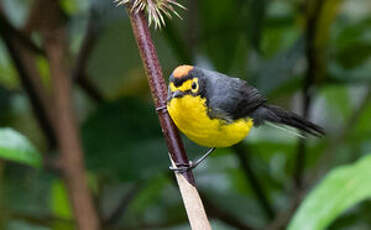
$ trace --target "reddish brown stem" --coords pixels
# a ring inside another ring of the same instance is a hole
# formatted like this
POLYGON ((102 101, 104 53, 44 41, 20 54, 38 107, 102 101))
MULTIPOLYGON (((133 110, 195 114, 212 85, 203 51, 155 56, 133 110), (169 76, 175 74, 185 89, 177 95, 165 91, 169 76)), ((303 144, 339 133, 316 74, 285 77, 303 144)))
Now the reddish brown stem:
MULTIPOLYGON (((147 23, 143 12, 136 13, 129 10, 130 18, 134 34, 140 53, 151 90, 153 99, 157 110, 160 122, 169 152, 172 163, 176 165, 185 165, 189 162, 182 142, 177 129, 168 114, 166 108, 167 89, 155 48, 153 44, 147 23)), ((187 171, 182 173, 176 173, 177 180, 179 187, 192 229, 206 230, 211 229, 203 205, 196 188, 192 171, 187 171)))
MULTIPOLYGON (((162 70, 159 62, 155 48, 152 42, 151 36, 143 13, 130 13, 130 17, 134 34, 143 62, 153 98, 155 106, 157 109, 160 122, 172 160, 177 164, 184 165, 189 162, 182 142, 177 129, 166 110, 166 106, 167 90, 165 81, 162 74, 162 70)), ((183 173, 183 174, 191 184, 194 184, 194 178, 191 171, 188 171, 183 173)))

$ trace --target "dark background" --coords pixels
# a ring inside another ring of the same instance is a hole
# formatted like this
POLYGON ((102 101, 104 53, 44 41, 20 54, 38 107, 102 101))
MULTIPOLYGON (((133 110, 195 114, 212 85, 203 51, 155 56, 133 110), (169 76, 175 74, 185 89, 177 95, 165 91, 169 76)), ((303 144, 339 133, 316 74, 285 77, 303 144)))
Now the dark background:
MULTIPOLYGON (((338 166, 353 163, 371 152, 371 96, 370 92, 371 74, 371 2, 367 0, 245 0, 183 0, 179 1, 187 10, 176 8, 182 19, 167 20, 167 26, 160 30, 151 29, 164 74, 166 78, 178 64, 192 64, 244 79, 264 93, 270 102, 303 115, 325 128, 327 135, 322 138, 301 139, 294 135, 268 126, 255 128, 243 143, 231 148, 219 149, 194 171, 199 190, 214 229, 276 229, 285 228, 308 192, 324 179, 328 172, 338 166)), ((67 71, 73 77, 72 98, 82 142, 89 187, 105 229, 190 229, 180 195, 168 169, 169 162, 165 144, 154 108, 141 61, 124 7, 115 7, 111 0, 60 0, 60 23, 64 26, 66 35, 65 51, 67 71), (76 66, 81 67, 82 77, 75 77, 76 66)), ((44 168, 37 169, 7 160, 0 160, 0 229, 13 230, 64 230, 75 229, 74 220, 63 179, 55 167, 58 163, 60 150, 53 142, 53 138, 40 125, 45 119, 40 118, 41 111, 35 107, 27 85, 20 76, 20 68, 16 65, 5 38, 21 32, 43 51, 33 53, 34 64, 41 77, 41 84, 48 92, 53 91, 50 56, 43 54, 49 27, 30 26, 30 15, 36 0, 2 0, 0 50, 0 128, 10 127, 27 136, 44 159, 44 168)), ((345 212, 328 212, 325 219, 335 219, 328 229, 371 229, 371 202, 365 197, 371 197, 371 183, 354 189, 365 193, 364 198, 352 202, 345 212)), ((328 195, 317 199, 326 207, 330 198, 347 187, 343 180, 329 185, 328 195)), ((183 138, 190 158, 198 156, 206 150, 183 138)), ((349 178, 357 178, 366 173, 360 170, 349 178)), ((37 25, 49 20, 45 15, 37 25)), ((334 205, 344 203, 340 197, 334 205)), ((352 192, 344 197, 358 196, 352 192)), ((55 98, 47 96, 54 104, 55 98)), ((55 119, 62 119, 58 112, 55 119)))

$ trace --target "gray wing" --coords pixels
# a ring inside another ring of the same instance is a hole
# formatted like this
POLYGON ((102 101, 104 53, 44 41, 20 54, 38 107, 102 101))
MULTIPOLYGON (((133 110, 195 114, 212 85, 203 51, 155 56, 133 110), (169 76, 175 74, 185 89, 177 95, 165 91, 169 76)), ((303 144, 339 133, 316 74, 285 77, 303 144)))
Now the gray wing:
POLYGON ((214 77, 209 79, 212 83, 213 87, 208 87, 213 89, 208 92, 208 99, 209 97, 208 105, 210 109, 209 114, 212 117, 221 118, 227 120, 233 120, 241 118, 247 117, 259 107, 266 102, 265 97, 261 95, 259 91, 255 88, 247 84, 247 82, 242 80, 238 78, 232 78, 225 75, 213 72, 214 77))

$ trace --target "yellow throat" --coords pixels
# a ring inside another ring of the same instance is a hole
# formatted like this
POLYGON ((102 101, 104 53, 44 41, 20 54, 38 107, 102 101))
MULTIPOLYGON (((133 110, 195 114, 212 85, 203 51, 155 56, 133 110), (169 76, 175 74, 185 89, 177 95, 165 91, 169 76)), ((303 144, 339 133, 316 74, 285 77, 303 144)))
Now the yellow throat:
POLYGON ((228 123, 220 119, 212 119, 207 115, 206 99, 202 98, 199 96, 186 95, 180 98, 172 98, 168 103, 167 108, 170 115, 178 128, 192 141, 200 145, 210 147, 227 147, 236 144, 245 138, 253 125, 253 122, 251 118, 239 119, 231 123, 228 123))

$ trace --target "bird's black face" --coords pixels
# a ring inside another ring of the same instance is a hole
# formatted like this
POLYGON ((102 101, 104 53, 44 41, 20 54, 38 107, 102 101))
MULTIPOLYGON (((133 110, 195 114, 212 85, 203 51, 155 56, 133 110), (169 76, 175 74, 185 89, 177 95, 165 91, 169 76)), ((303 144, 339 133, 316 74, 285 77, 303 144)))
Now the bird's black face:
POLYGON ((205 83, 201 74, 198 74, 198 71, 192 66, 184 65, 176 68, 169 78, 168 97, 168 102, 173 98, 180 98, 186 95, 199 96, 203 97, 204 93, 205 83))

